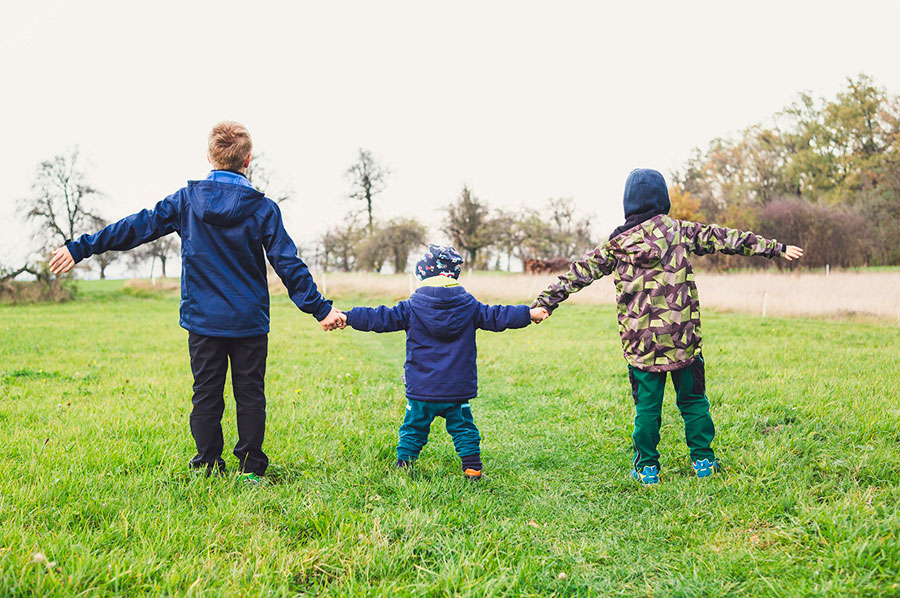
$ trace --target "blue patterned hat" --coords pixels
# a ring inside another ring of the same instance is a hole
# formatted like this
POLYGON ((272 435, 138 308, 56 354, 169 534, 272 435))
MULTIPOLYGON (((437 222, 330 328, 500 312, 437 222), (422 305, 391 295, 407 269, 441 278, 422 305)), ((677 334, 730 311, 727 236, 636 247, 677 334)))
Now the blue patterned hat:
POLYGON ((456 279, 459 277, 463 260, 460 254, 451 246, 443 246, 431 244, 422 259, 416 264, 415 273, 419 280, 423 280, 430 277, 437 276, 444 276, 456 279))

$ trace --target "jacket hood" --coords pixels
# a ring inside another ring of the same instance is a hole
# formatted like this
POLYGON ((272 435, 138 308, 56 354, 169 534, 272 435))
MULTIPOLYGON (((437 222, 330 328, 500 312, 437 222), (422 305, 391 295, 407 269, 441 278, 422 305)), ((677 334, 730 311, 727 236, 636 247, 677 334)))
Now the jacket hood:
POLYGON ((477 300, 461 286, 453 287, 423 287, 417 290, 410 298, 410 303, 413 315, 420 320, 430 335, 437 338, 450 339, 457 337, 473 320, 478 304, 477 300))
POLYGON ((623 201, 626 220, 633 216, 641 214, 668 214, 670 207, 670 202, 666 182, 661 172, 651 169, 635 169, 629 175, 626 181, 623 201))
POLYGON ((264 195, 255 189, 245 186, 207 180, 201 181, 189 181, 187 188, 190 208, 204 223, 219 227, 230 227, 248 218, 261 206, 264 195))

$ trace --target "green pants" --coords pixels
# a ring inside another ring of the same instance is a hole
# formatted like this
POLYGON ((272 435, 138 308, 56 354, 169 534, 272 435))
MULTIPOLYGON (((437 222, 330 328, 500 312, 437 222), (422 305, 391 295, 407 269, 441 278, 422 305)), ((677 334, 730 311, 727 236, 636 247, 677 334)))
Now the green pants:
POLYGON ((480 436, 472 416, 469 402, 430 402, 408 399, 404 420, 399 432, 399 441, 397 449, 398 459, 408 461, 416 459, 427 442, 431 424, 436 417, 444 417, 446 424, 446 430, 451 436, 457 453, 462 457, 480 454, 480 436))
MULTIPOLYGON (((709 402, 705 394, 705 373, 703 360, 699 357, 694 363, 686 368, 670 372, 676 392, 676 404, 684 421, 686 442, 689 447, 691 462, 702 459, 715 460, 714 452, 710 447, 716 432, 709 411, 709 402)), ((661 418, 666 372, 647 372, 629 366, 629 374, 636 411, 633 436, 634 466, 639 472, 647 465, 659 467, 659 453, 657 449, 660 437, 661 418)))

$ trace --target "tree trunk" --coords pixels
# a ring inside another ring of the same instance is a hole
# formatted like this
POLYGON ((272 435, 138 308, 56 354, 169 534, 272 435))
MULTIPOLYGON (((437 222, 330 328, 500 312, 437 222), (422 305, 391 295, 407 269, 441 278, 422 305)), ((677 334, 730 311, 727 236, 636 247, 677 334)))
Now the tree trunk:
POLYGON ((367 188, 366 193, 367 208, 368 216, 368 227, 369 235, 373 235, 373 225, 372 202, 372 197, 371 193, 367 188))
POLYGON ((161 266, 161 278, 165 279, 166 277, 166 257, 162 256, 159 256, 159 258, 161 266))

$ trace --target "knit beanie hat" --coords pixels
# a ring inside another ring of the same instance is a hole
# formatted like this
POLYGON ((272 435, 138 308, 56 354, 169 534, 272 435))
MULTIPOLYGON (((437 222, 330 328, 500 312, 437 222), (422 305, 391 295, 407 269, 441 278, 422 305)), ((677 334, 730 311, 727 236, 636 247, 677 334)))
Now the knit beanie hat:
POLYGON ((459 253, 451 246, 443 246, 431 244, 423 257, 416 265, 415 271, 418 279, 423 280, 430 277, 437 276, 444 276, 456 279, 460 273, 463 260, 459 253))

